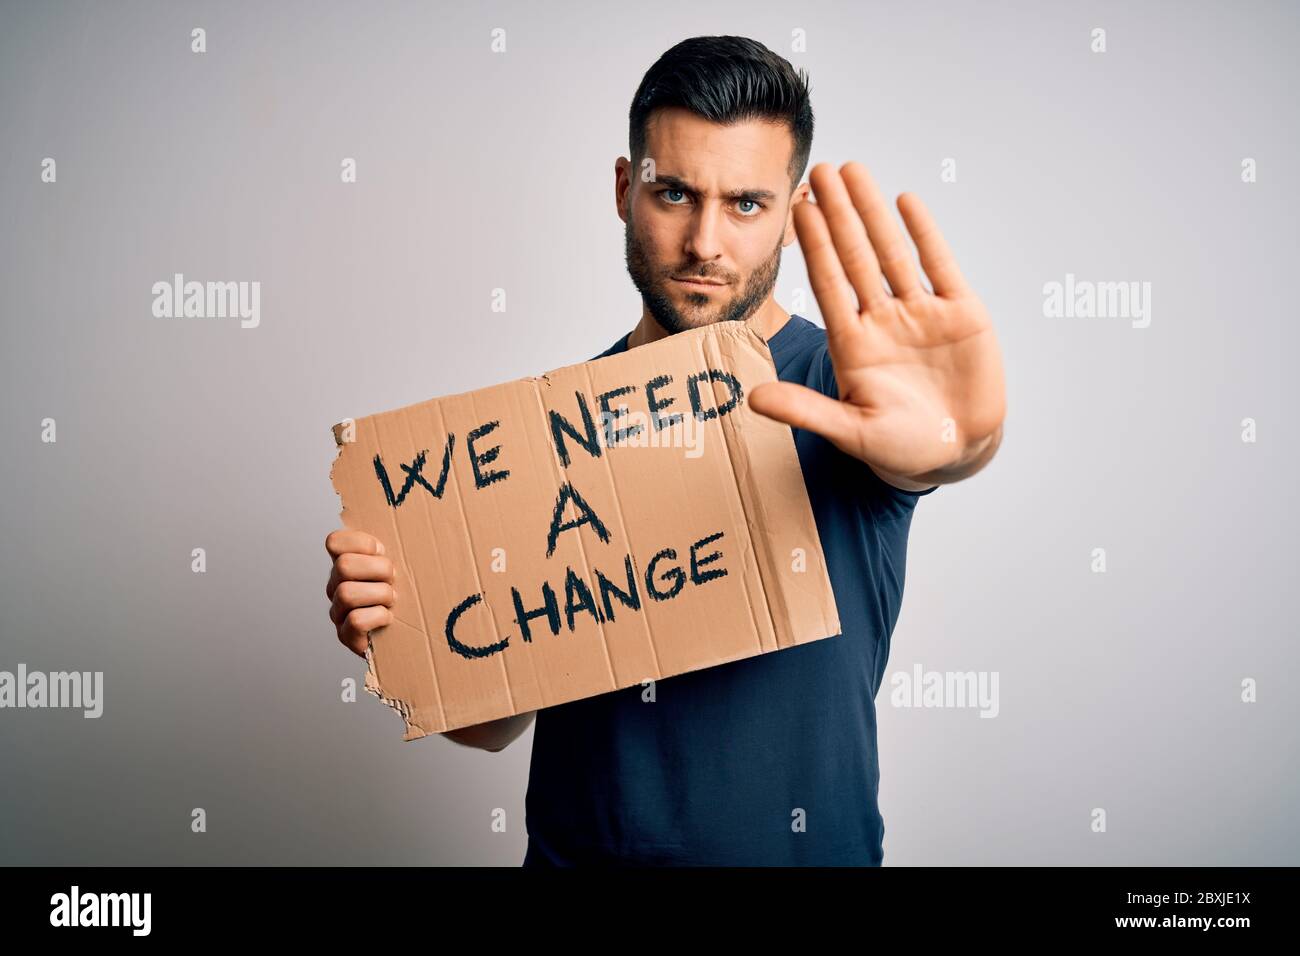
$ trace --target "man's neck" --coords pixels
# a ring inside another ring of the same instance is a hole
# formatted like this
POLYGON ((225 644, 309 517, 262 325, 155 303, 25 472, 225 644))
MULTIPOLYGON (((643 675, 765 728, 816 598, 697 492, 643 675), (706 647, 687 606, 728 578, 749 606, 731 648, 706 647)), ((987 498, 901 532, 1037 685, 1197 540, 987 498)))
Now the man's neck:
MULTIPOLYGON (((790 320, 790 315, 776 303, 774 299, 769 298, 761 307, 744 321, 762 338, 767 342, 790 320)), ((628 336, 627 348, 630 349, 662 339, 671 334, 660 325, 644 307, 641 320, 628 336)))

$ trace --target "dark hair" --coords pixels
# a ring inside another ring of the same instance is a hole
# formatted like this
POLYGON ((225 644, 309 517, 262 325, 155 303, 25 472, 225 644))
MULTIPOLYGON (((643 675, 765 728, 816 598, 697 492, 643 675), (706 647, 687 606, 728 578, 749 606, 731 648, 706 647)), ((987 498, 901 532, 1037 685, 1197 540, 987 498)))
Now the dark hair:
POLYGON ((814 126, 807 73, 753 39, 735 36, 700 36, 681 41, 663 54, 645 74, 633 98, 629 115, 630 127, 629 140, 632 163, 638 166, 645 153, 647 119, 654 110, 669 107, 682 107, 710 121, 724 125, 756 118, 784 121, 793 133, 794 149, 790 164, 791 189, 800 182, 810 155, 814 126))

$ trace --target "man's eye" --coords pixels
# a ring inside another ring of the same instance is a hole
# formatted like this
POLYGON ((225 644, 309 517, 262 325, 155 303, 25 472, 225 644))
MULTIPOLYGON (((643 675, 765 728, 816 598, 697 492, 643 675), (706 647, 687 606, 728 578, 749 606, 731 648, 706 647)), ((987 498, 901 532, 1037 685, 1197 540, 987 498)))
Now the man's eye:
MULTIPOLYGON (((683 190, 673 189, 665 189, 660 192, 661 197, 668 196, 671 194, 684 195, 683 190)), ((670 200, 669 200, 669 204, 679 204, 670 200)))
POLYGON ((743 204, 747 204, 754 207, 753 212, 747 212, 741 211, 747 216, 752 216, 757 215, 758 211, 760 211, 762 207, 753 200, 740 200, 739 203, 743 204))

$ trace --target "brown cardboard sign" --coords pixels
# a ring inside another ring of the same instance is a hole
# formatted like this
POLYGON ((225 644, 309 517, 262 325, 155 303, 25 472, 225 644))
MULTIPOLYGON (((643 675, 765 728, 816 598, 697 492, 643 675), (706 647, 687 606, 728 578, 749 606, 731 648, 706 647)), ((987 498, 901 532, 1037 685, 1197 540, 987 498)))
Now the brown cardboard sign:
POLYGON ((674 335, 620 354, 335 425, 340 450, 330 475, 342 502, 342 524, 377 536, 396 565, 394 623, 372 635, 366 687, 403 716, 408 740, 570 701, 840 634, 838 615, 790 427, 752 412, 745 398, 755 385, 777 378, 767 344, 746 322, 726 322, 674 335))

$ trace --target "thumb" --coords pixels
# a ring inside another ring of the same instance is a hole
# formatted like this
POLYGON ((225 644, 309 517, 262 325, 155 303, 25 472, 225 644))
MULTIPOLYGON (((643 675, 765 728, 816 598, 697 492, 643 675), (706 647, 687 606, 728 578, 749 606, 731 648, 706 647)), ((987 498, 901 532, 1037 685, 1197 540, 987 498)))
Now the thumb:
POLYGON ((811 388, 793 382, 764 382, 752 389, 748 400, 751 408, 758 413, 791 426, 816 433, 841 446, 848 443, 854 428, 854 414, 843 402, 831 398, 811 388))

